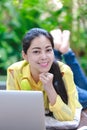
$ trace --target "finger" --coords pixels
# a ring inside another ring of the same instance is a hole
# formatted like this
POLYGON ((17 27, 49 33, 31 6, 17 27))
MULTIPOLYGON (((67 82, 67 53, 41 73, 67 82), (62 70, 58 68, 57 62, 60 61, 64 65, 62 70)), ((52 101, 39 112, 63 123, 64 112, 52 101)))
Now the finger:
POLYGON ((57 49, 59 48, 62 40, 62 33, 60 29, 56 29, 51 31, 51 35, 53 36, 54 44, 54 48, 57 49))
POLYGON ((67 42, 68 40, 69 42, 70 36, 70 31, 68 30, 64 30, 62 34, 62 39, 67 42))
POLYGON ((56 42, 61 41, 61 39, 62 33, 60 29, 56 29, 54 30, 53 30, 50 32, 54 39, 54 42, 58 41, 56 42))

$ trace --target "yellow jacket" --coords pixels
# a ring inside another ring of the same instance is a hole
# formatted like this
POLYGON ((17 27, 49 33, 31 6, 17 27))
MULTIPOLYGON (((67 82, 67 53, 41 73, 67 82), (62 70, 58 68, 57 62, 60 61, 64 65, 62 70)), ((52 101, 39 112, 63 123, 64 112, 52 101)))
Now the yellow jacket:
POLYGON ((48 109, 53 112, 54 117, 59 120, 64 121, 74 120, 73 119, 75 114, 76 108, 80 108, 82 107, 78 101, 78 97, 75 84, 74 83, 73 78, 73 74, 69 66, 68 66, 63 63, 58 61, 60 68, 61 72, 65 73, 63 75, 63 81, 64 81, 68 96, 68 105, 67 105, 64 103, 59 95, 57 97, 56 102, 52 107, 51 105, 48 101, 46 93, 43 89, 41 81, 40 81, 37 83, 35 82, 31 76, 30 71, 29 65, 24 59, 23 61, 17 62, 10 66, 7 71, 7 90, 36 90, 43 91, 44 99, 45 110, 46 109, 48 109))

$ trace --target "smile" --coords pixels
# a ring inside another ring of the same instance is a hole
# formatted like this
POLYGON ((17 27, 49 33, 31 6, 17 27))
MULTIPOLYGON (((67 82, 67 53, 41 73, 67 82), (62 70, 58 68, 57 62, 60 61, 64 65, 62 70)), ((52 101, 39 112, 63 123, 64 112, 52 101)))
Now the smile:
POLYGON ((47 67, 48 65, 48 63, 46 62, 42 63, 40 63, 40 66, 43 67, 47 67))

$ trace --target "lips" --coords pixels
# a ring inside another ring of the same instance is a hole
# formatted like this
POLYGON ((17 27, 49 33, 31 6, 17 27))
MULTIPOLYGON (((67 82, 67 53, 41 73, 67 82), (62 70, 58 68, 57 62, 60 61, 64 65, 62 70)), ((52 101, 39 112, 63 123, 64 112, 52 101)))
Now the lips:
POLYGON ((47 67, 48 65, 48 63, 46 62, 40 63, 40 66, 43 67, 47 67))

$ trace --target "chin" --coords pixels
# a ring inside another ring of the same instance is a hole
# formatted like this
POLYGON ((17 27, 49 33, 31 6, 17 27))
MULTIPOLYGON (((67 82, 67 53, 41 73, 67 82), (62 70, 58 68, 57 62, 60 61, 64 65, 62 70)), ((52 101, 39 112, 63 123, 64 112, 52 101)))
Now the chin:
POLYGON ((40 67, 39 70, 40 73, 45 73, 49 72, 49 71, 51 67, 52 66, 48 66, 46 67, 40 67))
POLYGON ((39 72, 41 73, 45 73, 49 72, 49 69, 44 70, 44 69, 39 72))

